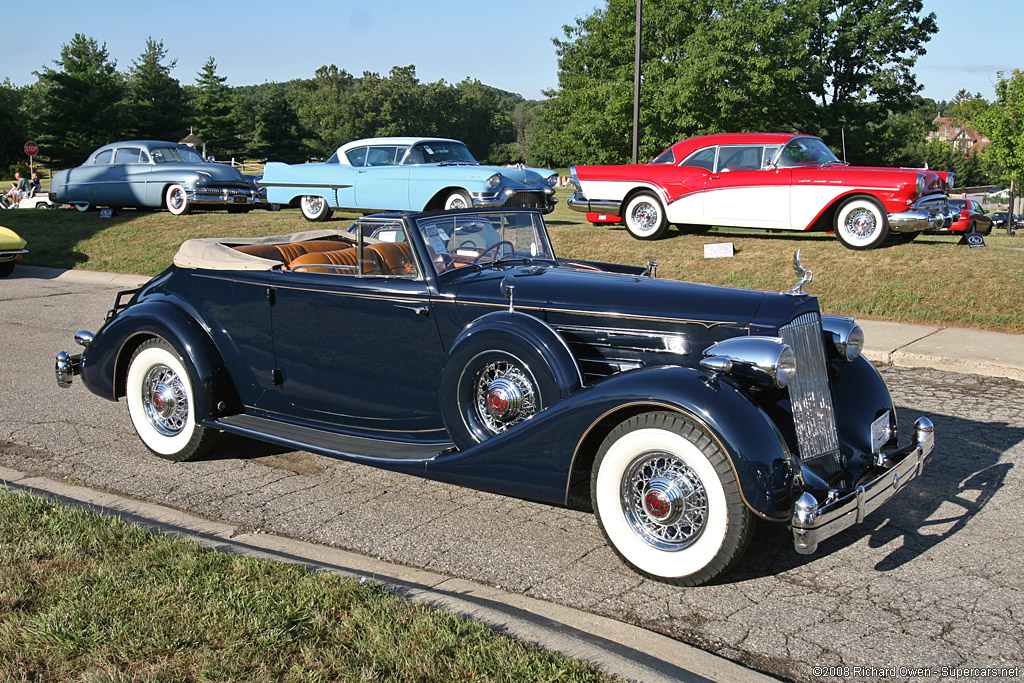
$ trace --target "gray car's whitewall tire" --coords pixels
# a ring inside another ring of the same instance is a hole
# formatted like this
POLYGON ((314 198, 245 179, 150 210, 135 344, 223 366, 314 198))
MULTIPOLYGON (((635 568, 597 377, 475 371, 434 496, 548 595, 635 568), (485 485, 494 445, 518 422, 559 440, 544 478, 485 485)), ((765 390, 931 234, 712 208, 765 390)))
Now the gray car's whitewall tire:
POLYGON ((174 215, 185 215, 190 211, 191 205, 189 201, 184 187, 179 184, 173 184, 168 187, 165 192, 165 204, 168 211, 174 215))
POLYGON ((133 425, 144 444, 155 454, 170 460, 181 461, 192 459, 201 455, 212 445, 216 432, 200 426, 196 418, 195 396, 185 363, 167 343, 160 339, 151 339, 140 345, 130 360, 126 382, 126 402, 133 425))
POLYGON ((307 195, 300 198, 300 209, 305 219, 312 222, 321 222, 327 220, 334 214, 328 205, 327 201, 324 197, 317 195, 307 195))
POLYGON ((469 195, 463 191, 458 191, 450 193, 446 198, 444 205, 444 210, 457 209, 473 208, 473 203, 469 195))
POLYGON ((631 417, 616 427, 603 442, 593 465, 591 488, 593 508, 600 527, 616 554, 649 578, 679 585, 700 585, 727 571, 743 554, 753 530, 753 515, 743 502, 738 483, 730 462, 706 429, 678 413, 652 412, 631 417))
POLYGON ((836 214, 834 229, 837 239, 847 248, 855 250, 865 250, 879 247, 885 242, 890 232, 888 221, 884 210, 875 200, 861 197, 850 199, 840 206, 836 214))
POLYGON ((72 204, 77 211, 82 212, 87 212, 90 208, 90 204, 87 202, 76 202, 72 204))
POLYGON ((652 240, 660 238, 668 228, 668 224, 664 207, 656 196, 648 192, 641 192, 630 199, 626 206, 623 217, 626 228, 633 237, 643 240, 652 240))

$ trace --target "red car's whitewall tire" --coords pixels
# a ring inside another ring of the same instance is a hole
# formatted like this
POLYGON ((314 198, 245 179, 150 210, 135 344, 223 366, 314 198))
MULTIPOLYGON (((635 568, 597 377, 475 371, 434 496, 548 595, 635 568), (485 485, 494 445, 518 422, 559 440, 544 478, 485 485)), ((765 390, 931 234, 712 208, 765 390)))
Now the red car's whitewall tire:
POLYGON ((743 502, 733 467, 705 428, 677 413, 651 412, 634 416, 617 426, 602 443, 592 468, 591 495, 595 514, 603 533, 616 553, 639 572, 658 580, 681 585, 700 585, 726 572, 743 555, 753 530, 753 515, 743 502))
POLYGON ((885 242, 890 232, 887 216, 880 204, 872 198, 859 197, 848 200, 840 206, 836 213, 834 231, 837 238, 847 248, 855 250, 863 250, 877 248, 885 242))
POLYGON ((626 228, 633 237, 643 240, 652 240, 661 238, 668 227, 665 210, 658 198, 649 192, 641 192, 633 197, 627 202, 623 217, 626 228))

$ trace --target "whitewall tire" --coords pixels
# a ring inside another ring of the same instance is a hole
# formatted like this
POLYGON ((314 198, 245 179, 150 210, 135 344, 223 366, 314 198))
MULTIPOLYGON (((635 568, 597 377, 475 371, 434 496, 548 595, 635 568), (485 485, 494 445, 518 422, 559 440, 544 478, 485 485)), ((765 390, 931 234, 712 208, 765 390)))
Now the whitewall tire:
POLYGON ((594 511, 602 531, 617 555, 649 578, 680 585, 698 585, 712 580, 732 567, 747 547, 753 528, 753 515, 744 503, 731 463, 705 428, 678 413, 654 412, 639 414, 618 425, 602 443, 592 469, 591 492, 594 511))
POLYGON ((168 187, 165 193, 165 204, 168 211, 174 215, 185 215, 190 211, 191 205, 189 201, 183 185, 175 184, 168 187))
POLYGON ((329 207, 327 201, 324 197, 317 195, 305 195, 300 200, 300 209, 305 219, 312 222, 321 222, 327 220, 333 215, 333 211, 329 207))
POLYGON ((626 228, 633 237, 643 240, 652 240, 661 238, 668 227, 665 211, 659 199, 649 192, 641 192, 635 196, 627 203, 623 218, 626 228))
POLYGON ((196 417, 195 395, 184 362, 168 344, 160 339, 151 339, 140 345, 131 358, 126 381, 126 399, 131 420, 143 443, 155 454, 174 461, 183 461, 198 457, 207 451, 217 433, 198 425, 196 417))
POLYGON ((852 250, 865 250, 879 247, 885 242, 890 232, 888 221, 883 209, 875 200, 866 198, 854 198, 841 205, 836 213, 834 231, 836 236, 843 245, 852 250))
POLYGON ((466 209, 474 207, 472 201, 468 194, 462 191, 458 191, 448 195, 443 206, 445 210, 458 209, 466 209))

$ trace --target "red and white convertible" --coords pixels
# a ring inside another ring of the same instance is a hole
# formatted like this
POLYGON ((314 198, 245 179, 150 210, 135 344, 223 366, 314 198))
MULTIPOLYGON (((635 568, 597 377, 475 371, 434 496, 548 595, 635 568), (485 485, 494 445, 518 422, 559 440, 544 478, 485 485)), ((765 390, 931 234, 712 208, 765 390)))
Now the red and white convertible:
POLYGON ((948 228, 957 214, 948 204, 947 193, 953 184, 953 174, 920 169, 855 167, 838 160, 820 138, 805 135, 769 133, 747 133, 700 136, 676 143, 646 165, 573 166, 570 170, 576 192, 567 203, 572 209, 586 213, 590 223, 624 223, 629 232, 638 239, 658 239, 670 225, 724 226, 802 231, 818 230, 831 231, 849 249, 871 249, 888 242, 909 242, 921 231, 948 228))

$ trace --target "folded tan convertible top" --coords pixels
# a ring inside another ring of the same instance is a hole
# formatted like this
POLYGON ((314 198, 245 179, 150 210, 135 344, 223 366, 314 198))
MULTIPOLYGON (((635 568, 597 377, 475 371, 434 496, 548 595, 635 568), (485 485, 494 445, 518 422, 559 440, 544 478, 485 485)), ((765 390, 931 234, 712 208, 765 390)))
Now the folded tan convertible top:
POLYGON ((182 268, 221 270, 270 270, 282 265, 280 261, 267 259, 247 254, 235 249, 236 245, 281 244, 334 237, 338 239, 342 239, 343 231, 326 229, 321 229, 281 235, 247 238, 238 237, 224 238, 198 238, 185 241, 174 256, 173 263, 182 268))

